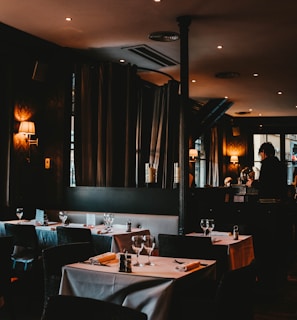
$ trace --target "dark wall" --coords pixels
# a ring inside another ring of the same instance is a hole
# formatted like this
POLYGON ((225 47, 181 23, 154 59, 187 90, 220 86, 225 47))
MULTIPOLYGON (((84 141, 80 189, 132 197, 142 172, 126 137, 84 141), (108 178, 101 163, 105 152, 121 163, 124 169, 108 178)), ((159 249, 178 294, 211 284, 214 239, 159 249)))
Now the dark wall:
POLYGON ((74 188, 67 188, 65 196, 65 209, 72 210, 99 211, 124 212, 141 213, 150 213, 170 215, 178 215, 179 208, 178 197, 178 189, 137 188, 110 188, 88 187, 76 187, 74 188))

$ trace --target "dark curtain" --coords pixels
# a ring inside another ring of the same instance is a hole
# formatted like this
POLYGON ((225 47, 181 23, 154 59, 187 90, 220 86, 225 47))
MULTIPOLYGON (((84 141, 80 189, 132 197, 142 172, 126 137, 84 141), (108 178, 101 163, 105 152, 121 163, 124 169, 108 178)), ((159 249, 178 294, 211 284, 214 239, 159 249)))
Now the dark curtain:
POLYGON ((158 165, 158 180, 163 188, 169 187, 172 177, 168 176, 168 170, 174 166, 170 163, 177 152, 174 142, 177 135, 178 111, 178 83, 174 80, 161 87, 150 85, 139 78, 136 67, 109 63, 100 63, 96 65, 83 64, 76 73, 75 130, 75 169, 77 186, 122 187, 144 186, 144 168, 146 162, 152 161, 158 165))
MULTIPOLYGON (((157 186, 166 189, 172 188, 173 184, 173 164, 178 161, 178 156, 179 114, 179 97, 178 93, 179 83, 171 79, 167 84, 159 87, 155 87, 152 91, 152 102, 148 109, 151 110, 151 118, 149 118, 151 125, 151 129, 149 133, 149 138, 146 147, 149 147, 148 151, 142 164, 143 170, 147 162, 157 170, 157 186)), ((143 118, 143 123, 146 121, 143 118)), ((144 178, 144 172, 142 176, 144 178)))

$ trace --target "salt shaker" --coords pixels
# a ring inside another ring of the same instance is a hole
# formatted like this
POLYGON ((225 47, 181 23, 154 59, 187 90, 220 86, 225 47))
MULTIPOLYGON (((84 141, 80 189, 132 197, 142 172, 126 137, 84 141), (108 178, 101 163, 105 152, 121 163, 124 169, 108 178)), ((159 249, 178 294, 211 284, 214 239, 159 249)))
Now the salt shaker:
POLYGON ((238 240, 239 232, 239 230, 238 225, 234 225, 233 230, 233 238, 234 240, 238 240))
POLYGON ((131 228, 132 226, 131 220, 128 220, 127 223, 127 227, 126 232, 131 232, 131 228))

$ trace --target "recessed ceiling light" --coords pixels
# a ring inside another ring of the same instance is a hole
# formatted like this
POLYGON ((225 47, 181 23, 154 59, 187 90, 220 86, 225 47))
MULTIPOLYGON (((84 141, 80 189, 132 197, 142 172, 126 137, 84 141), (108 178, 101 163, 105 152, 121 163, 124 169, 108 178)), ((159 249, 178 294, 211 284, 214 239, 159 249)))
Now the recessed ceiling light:
POLYGON ((278 91, 277 93, 278 95, 282 95, 284 93, 282 91, 278 91))
POLYGON ((72 21, 72 18, 70 17, 66 17, 65 20, 69 22, 70 21, 72 21))
POLYGON ((218 49, 222 49, 224 47, 222 45, 218 45, 217 48, 218 49))
POLYGON ((253 73, 253 74, 254 77, 258 77, 260 75, 257 73, 253 73))

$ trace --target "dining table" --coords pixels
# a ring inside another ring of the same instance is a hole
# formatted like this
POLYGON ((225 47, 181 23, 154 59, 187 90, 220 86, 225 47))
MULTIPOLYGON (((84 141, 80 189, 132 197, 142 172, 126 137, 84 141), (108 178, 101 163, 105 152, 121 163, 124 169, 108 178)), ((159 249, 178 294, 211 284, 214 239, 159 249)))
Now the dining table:
MULTIPOLYGON (((252 235, 238 235, 238 239, 234 239, 232 234, 228 232, 212 231, 210 235, 213 245, 226 247, 226 251, 228 256, 229 269, 232 270, 240 268, 249 265, 255 258, 254 250, 253 239, 252 235)), ((198 236, 202 237, 205 236, 203 233, 192 232, 185 235, 190 236, 198 236)))
MULTIPOLYGON (((91 226, 87 226, 86 224, 70 223, 64 226, 75 228, 89 228, 91 231, 93 241, 96 253, 100 253, 104 249, 104 251, 118 252, 122 252, 126 250, 131 252, 131 237, 134 235, 147 235, 151 233, 148 229, 138 228, 131 228, 131 231, 127 232, 127 226, 118 224, 113 225, 111 229, 107 230, 103 224, 91 226), (102 246, 102 237, 104 237, 104 248, 102 246)), ((19 224, 17 223, 35 225, 35 227, 39 243, 40 248, 42 249, 57 245, 58 241, 56 227, 64 225, 64 224, 60 222, 50 221, 45 225, 39 225, 35 219, 29 220, 21 219, 23 220, 18 220, 0 221, 0 235, 6 235, 4 223, 12 223, 19 224)))
MULTIPOLYGON (((85 297, 108 301, 132 308, 138 310, 147 314, 149 320, 166 320, 173 319, 174 308, 178 307, 178 296, 183 294, 192 290, 199 290, 199 281, 203 281, 207 279, 214 280, 216 276, 216 260, 178 259, 156 256, 150 257, 154 265, 144 265, 148 258, 146 255, 140 255, 139 259, 143 266, 139 267, 134 266, 136 259, 136 255, 132 253, 132 273, 119 272, 119 257, 107 264, 101 265, 90 264, 89 261, 71 264, 63 266, 59 294, 85 297), (188 265, 193 265, 194 269, 186 270, 188 265)), ((98 313, 100 316, 100 309, 98 313)))

